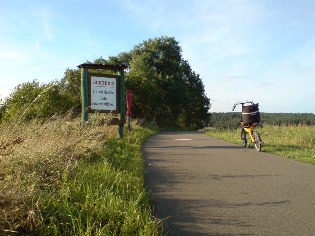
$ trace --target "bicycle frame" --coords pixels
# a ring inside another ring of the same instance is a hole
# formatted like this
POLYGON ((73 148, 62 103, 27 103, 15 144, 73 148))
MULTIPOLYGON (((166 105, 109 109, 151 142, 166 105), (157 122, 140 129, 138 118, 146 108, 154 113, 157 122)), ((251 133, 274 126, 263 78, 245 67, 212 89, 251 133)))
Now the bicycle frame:
POLYGON ((252 143, 255 143, 255 139, 253 135, 253 130, 257 127, 253 125, 252 125, 249 127, 244 126, 242 122, 241 123, 243 128, 246 132, 247 133, 251 136, 250 137, 252 143))

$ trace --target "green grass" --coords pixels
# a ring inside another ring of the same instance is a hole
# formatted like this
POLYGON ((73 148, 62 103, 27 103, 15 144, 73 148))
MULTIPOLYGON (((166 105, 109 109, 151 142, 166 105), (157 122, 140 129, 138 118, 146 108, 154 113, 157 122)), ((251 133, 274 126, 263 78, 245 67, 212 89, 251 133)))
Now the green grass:
MULTIPOLYGON (((260 133, 263 141, 262 151, 271 153, 276 154, 283 157, 293 159, 302 162, 310 164, 315 165, 315 126, 274 126, 266 125, 262 128, 258 128, 260 133)), ((240 133, 240 129, 236 130, 227 130, 207 129, 207 133, 211 136, 225 140, 237 144, 241 144, 240 133)))
POLYGON ((1 207, 0 216, 0 233, 11 232, 25 233, 33 235, 161 235, 159 221, 152 217, 150 197, 146 191, 144 183, 144 168, 141 147, 144 140, 158 130, 134 126, 132 132, 125 131, 125 136, 123 140, 116 139, 117 128, 101 126, 96 123, 82 128, 79 121, 58 119, 44 124, 33 123, 20 125, 13 130, 8 127, 0 127, 1 131, 8 134, 0 138, 0 203, 1 207))

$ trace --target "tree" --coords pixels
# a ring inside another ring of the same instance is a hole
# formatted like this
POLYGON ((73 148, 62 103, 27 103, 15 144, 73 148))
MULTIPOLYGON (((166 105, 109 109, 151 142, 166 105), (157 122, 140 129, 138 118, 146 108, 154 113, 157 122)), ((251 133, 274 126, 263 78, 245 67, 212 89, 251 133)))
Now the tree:
POLYGON ((155 119, 160 126, 177 126, 196 129, 202 127, 207 123, 210 100, 206 97, 203 84, 199 76, 192 71, 187 61, 183 60, 181 53, 181 48, 173 37, 162 37, 148 40, 134 47, 129 58, 129 73, 127 76, 126 87, 135 91, 135 105, 134 112, 136 116, 144 117, 149 120, 155 119))
POLYGON ((61 79, 60 84, 60 92, 63 96, 67 98, 68 104, 69 102, 68 107, 72 107, 74 114, 80 114, 81 110, 81 74, 79 69, 70 69, 68 68, 64 74, 64 77, 61 79))

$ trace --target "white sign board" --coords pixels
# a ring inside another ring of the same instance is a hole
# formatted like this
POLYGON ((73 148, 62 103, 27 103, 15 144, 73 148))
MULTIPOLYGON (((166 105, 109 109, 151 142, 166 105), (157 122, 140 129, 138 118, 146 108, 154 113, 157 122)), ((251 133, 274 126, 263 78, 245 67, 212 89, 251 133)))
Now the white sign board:
POLYGON ((90 102, 91 100, 90 106, 91 110, 106 111, 113 111, 117 110, 118 103, 117 98, 117 80, 118 79, 104 76, 99 76, 91 75, 90 86, 90 102))

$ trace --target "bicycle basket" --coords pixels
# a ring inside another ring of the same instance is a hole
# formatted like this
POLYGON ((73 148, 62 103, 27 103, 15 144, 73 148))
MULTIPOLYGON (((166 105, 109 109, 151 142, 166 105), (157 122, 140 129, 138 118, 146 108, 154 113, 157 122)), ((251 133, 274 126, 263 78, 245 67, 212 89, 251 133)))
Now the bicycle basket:
POLYGON ((244 125, 247 125, 251 123, 256 123, 260 122, 260 114, 258 106, 258 102, 257 104, 252 104, 247 106, 243 106, 242 109, 242 121, 244 125))

